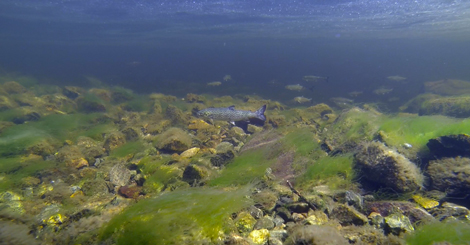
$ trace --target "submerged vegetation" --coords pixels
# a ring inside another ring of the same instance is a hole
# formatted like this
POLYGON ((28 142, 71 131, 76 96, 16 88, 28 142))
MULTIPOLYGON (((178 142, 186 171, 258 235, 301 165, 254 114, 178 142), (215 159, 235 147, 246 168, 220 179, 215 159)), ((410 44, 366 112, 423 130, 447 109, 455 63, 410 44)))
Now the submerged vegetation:
POLYGON ((326 231, 331 235, 323 238, 338 244, 350 242, 373 244, 398 244, 406 239, 409 244, 429 244, 433 241, 444 241, 459 244, 467 238, 470 212, 463 196, 461 207, 445 197, 450 193, 464 194, 470 192, 467 171, 470 120, 438 116, 421 116, 413 114, 384 115, 373 105, 354 106, 350 100, 337 111, 325 104, 294 108, 255 96, 222 96, 188 94, 184 99, 162 94, 140 95, 121 87, 107 88, 98 79, 90 78, 99 88, 40 86, 33 79, 25 78, 20 83, 0 77, 0 89, 0 222, 28 227, 28 233, 45 243, 122 244, 280 244, 311 239, 326 231), (211 106, 218 107, 236 105, 236 109, 255 110, 265 103, 268 107, 266 123, 254 122, 238 127, 224 121, 204 121, 195 117, 197 111, 211 106), (442 158, 426 147, 430 139, 453 134, 461 135, 435 140, 436 147, 455 147, 460 157, 447 154, 442 158), (324 225, 342 228, 332 231, 317 229, 324 225), (384 193, 380 200, 364 193, 384 193), (423 205, 423 200, 432 200, 432 205, 423 205), (428 176, 432 181, 427 183, 422 176, 428 176), (451 144, 444 139, 456 140, 451 144))

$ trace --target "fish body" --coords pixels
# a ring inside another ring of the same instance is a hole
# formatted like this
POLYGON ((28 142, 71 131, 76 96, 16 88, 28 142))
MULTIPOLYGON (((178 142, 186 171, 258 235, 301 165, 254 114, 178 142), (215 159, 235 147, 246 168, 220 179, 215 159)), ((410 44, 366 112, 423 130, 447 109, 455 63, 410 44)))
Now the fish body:
POLYGON ((303 76, 303 80, 309 82, 313 82, 324 81, 328 82, 329 77, 324 77, 312 75, 305 75, 307 76, 303 76))
POLYGON ((215 82, 211 82, 207 83, 207 86, 218 86, 222 84, 220 81, 213 81, 215 82))
POLYGON ((304 89, 304 87, 303 86, 299 84, 294 84, 296 85, 289 85, 285 86, 286 89, 296 91, 300 91, 304 89))
POLYGON ((297 96, 299 97, 295 97, 294 100, 296 102, 300 104, 309 102, 313 99, 309 98, 308 98, 301 96, 297 96))
POLYGON ((223 78, 224 81, 228 81, 232 80, 232 79, 231 75, 225 75, 223 78))
POLYGON ((396 75, 394 76, 388 76, 387 79, 393 81, 398 81, 396 82, 402 81, 407 79, 407 78, 402 76, 396 75))
POLYGON ((216 120, 220 120, 232 122, 243 121, 248 121, 255 118, 264 121, 266 120, 264 113, 266 109, 266 105, 264 105, 254 112, 246 110, 235 110, 235 106, 232 106, 224 108, 208 108, 201 110, 197 112, 197 116, 202 118, 216 120))
POLYGON ((389 93, 393 91, 393 88, 380 88, 373 91, 373 92, 378 95, 384 95, 389 93))

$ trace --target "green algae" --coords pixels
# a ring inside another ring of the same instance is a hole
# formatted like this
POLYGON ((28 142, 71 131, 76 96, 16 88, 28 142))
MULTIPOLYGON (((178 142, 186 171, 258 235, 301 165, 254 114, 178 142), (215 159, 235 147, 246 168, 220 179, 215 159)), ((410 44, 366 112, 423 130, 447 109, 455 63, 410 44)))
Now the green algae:
POLYGON ((0 136, 0 156, 7 156, 16 155, 24 153, 26 149, 44 140, 50 141, 61 142, 67 140, 73 140, 82 134, 87 136, 91 133, 88 129, 94 125, 93 119, 95 119, 99 116, 95 114, 72 114, 68 115, 49 115, 41 118, 37 121, 12 126, 3 130, 0 136))
POLYGON ((166 164, 172 159, 169 157, 155 157, 147 156, 140 160, 138 164, 139 169, 144 177, 145 181, 143 185, 143 191, 148 194, 161 192, 169 183, 171 180, 175 179, 179 175, 178 168, 169 166, 166 164))
POLYGON ((23 187, 22 179, 26 177, 34 176, 44 170, 56 167, 55 162, 51 161, 47 161, 40 159, 26 159, 22 157, 14 157, 10 158, 3 158, 0 167, 0 174, 1 178, 0 185, 0 191, 11 190, 15 188, 19 188, 23 187))
POLYGON ((411 145, 419 149, 425 149, 425 146, 429 139, 435 138, 441 136, 453 134, 460 134, 469 133, 468 129, 470 128, 470 119, 456 119, 438 115, 434 116, 399 116, 386 118, 381 123, 379 130, 385 133, 383 140, 389 145, 397 147, 406 143, 411 145))
POLYGON ((289 133, 283 137, 282 142, 285 148, 295 150, 297 156, 309 156, 315 153, 320 150, 320 146, 319 141, 314 133, 306 128, 298 129, 294 131, 289 133))
POLYGON ((428 224, 418 227, 416 232, 406 237, 407 244, 414 245, 419 245, 444 244, 469 244, 470 240, 470 224, 459 221, 453 221, 449 222, 443 222, 445 223, 437 222, 428 224))
POLYGON ((355 172, 353 168, 353 158, 350 156, 343 156, 333 157, 327 156, 322 158, 310 165, 304 173, 297 178, 297 183, 302 187, 322 185, 327 185, 330 189, 335 190, 350 187, 355 176, 355 172))
POLYGON ((244 208, 248 207, 252 202, 245 196, 249 194, 250 187, 246 187, 239 189, 230 191, 212 188, 191 188, 169 192, 157 197, 143 200, 125 210, 120 214, 114 217, 101 231, 100 239, 103 241, 110 239, 117 244, 213 244, 219 242, 224 235, 234 230, 230 220, 230 215, 244 208))
POLYGON ((110 157, 117 158, 122 158, 127 156, 130 155, 138 153, 144 150, 145 150, 144 145, 142 142, 138 141, 133 141, 135 142, 128 142, 125 144, 117 148, 112 150, 109 155, 110 157))
POLYGON ((265 176, 267 170, 274 161, 267 159, 265 150, 254 150, 252 151, 246 152, 241 155, 234 158, 233 161, 226 165, 226 166, 221 172, 219 176, 209 181, 208 184, 210 186, 237 186, 244 185, 255 182, 261 179, 265 176))

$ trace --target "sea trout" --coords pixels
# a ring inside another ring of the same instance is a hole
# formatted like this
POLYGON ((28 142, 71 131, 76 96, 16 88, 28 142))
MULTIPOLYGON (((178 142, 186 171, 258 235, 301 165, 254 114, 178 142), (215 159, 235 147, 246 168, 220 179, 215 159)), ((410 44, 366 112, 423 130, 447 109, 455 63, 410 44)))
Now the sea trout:
POLYGON ((208 108, 201 110, 197 112, 197 116, 202 118, 216 120, 222 120, 232 122, 243 121, 247 122, 251 119, 258 119, 264 122, 266 119, 264 113, 266 109, 266 105, 264 105, 254 112, 246 110, 235 110, 235 106, 231 106, 226 108, 208 108))

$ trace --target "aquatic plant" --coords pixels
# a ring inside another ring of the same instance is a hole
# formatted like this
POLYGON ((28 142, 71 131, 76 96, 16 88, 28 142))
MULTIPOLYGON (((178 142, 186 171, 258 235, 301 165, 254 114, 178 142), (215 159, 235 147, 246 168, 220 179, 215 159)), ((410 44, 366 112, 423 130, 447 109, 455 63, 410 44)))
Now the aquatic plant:
POLYGON ((110 157, 121 158, 125 157, 129 155, 133 155, 144 150, 145 150, 143 143, 139 141, 135 141, 133 142, 128 142, 121 146, 112 150, 111 151, 109 155, 110 157))
POLYGON ((124 108, 129 111, 142 112, 146 112, 150 111, 151 106, 153 102, 146 96, 141 95, 141 96, 136 97, 126 103, 125 102, 124 108))
POLYGON ((311 130, 307 128, 300 128, 302 129, 297 129, 289 133, 282 138, 282 142, 285 147, 289 149, 293 149, 296 153, 297 156, 308 156, 313 154, 320 149, 321 151, 319 141, 315 134, 311 130))
POLYGON ((425 146, 429 139, 435 138, 441 136, 453 134, 461 134, 468 133, 468 129, 470 128, 470 119, 456 119, 438 115, 434 116, 398 116, 385 118, 380 125, 379 130, 385 132, 383 139, 388 145, 397 147, 407 143, 418 149, 425 150, 425 146))
POLYGON ((234 158, 233 161, 226 165, 226 166, 221 172, 219 176, 209 181, 207 185, 214 186, 238 186, 247 184, 255 182, 265 176, 267 168, 275 161, 272 159, 266 159, 266 151, 262 149, 253 150, 246 152, 241 155, 234 158))
POLYGON ((167 164, 171 159, 170 157, 152 156, 148 156, 143 158, 139 161, 138 166, 141 172, 145 179, 145 181, 143 184, 143 190, 146 194, 157 193, 163 190, 170 181, 170 180, 174 179, 180 175, 180 171, 176 167, 168 166, 167 164))
POLYGON ((0 165, 0 175, 2 176, 2 180, 0 182, 0 192, 3 191, 10 190, 14 188, 20 188, 24 186, 22 182, 23 178, 36 175, 41 171, 52 168, 56 166, 55 162, 51 161, 46 161, 39 158, 29 159, 22 157, 13 157, 11 158, 2 158, 2 161, 0 165))
POLYGON ((443 222, 445 223, 437 222, 423 225, 418 227, 417 231, 407 236, 406 239, 407 244, 414 245, 419 245, 444 244, 468 244, 470 240, 470 224, 464 222, 458 221, 452 221, 448 222, 443 222))
POLYGON ((114 217, 101 231, 100 240, 102 241, 110 239, 119 244, 206 244, 218 242, 223 236, 234 229, 230 224, 229 219, 231 214, 237 212, 251 204, 250 200, 245 197, 249 194, 250 187, 246 187, 231 191, 212 188, 189 188, 166 193, 157 197, 143 200, 125 210, 120 214, 114 217))
POLYGON ((297 178, 297 183, 304 188, 313 186, 322 185, 326 185, 333 190, 350 187, 355 176, 355 172, 353 168, 353 160, 352 156, 344 156, 334 157, 326 156, 311 164, 304 173, 297 178))

